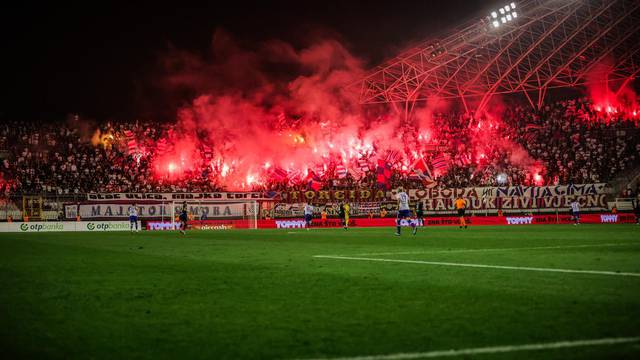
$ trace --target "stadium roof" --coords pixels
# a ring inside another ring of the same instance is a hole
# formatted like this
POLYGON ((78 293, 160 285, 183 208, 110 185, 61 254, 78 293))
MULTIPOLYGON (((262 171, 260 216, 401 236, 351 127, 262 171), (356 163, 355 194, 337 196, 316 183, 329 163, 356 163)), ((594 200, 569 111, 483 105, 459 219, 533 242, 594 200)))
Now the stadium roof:
POLYGON ((640 70, 640 0, 525 0, 506 3, 502 6, 440 38, 425 41, 377 67, 358 83, 361 104, 389 103, 397 107, 402 106, 408 117, 416 103, 434 97, 444 99, 461 98, 466 110, 482 110, 495 94, 524 93, 532 106, 541 106, 548 89, 584 85, 598 64, 608 63, 604 69, 608 74, 609 81, 625 83, 635 78, 640 70), (469 100, 474 100, 474 109, 469 109, 469 100))

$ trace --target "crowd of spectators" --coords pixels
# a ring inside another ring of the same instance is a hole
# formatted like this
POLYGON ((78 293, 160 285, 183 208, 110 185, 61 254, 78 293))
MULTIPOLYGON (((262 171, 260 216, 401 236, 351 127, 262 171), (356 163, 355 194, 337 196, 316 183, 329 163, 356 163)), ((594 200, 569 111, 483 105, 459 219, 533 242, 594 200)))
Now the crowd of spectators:
MULTIPOLYGON (((83 132, 81 127, 71 121, 64 124, 55 124, 5 123, 0 126, 0 145, 4 150, 5 155, 0 168, 0 191, 5 194, 10 193, 28 193, 79 194, 91 192, 182 192, 217 191, 221 188, 199 176, 187 176, 170 180, 154 177, 152 173, 151 160, 154 155, 153 151, 142 151, 131 154, 127 146, 127 139, 124 134, 129 131, 143 139, 149 145, 158 140, 164 128, 145 123, 121 124, 104 124, 102 134, 110 134, 109 139, 101 139, 96 143, 96 134, 83 132)), ((140 143, 138 149, 144 149, 144 143, 140 143)))
MULTIPOLYGON (((516 105, 507 108, 499 119, 451 113, 434 115, 431 134, 415 136, 415 144, 428 164, 437 157, 446 165, 441 168, 431 166, 434 184, 448 187, 510 185, 541 185, 604 182, 611 180, 618 174, 638 166, 640 158, 640 119, 627 112, 597 108, 584 98, 547 104, 541 111, 516 105)), ((204 192, 224 190, 206 156, 191 172, 175 178, 154 176, 152 165, 154 156, 158 156, 158 142, 172 131, 172 126, 138 122, 100 125, 100 133, 83 129, 77 118, 62 124, 46 124, 7 122, 0 125, 0 149, 3 155, 0 170, 0 192, 5 193, 35 193, 78 194, 91 192, 204 192), (131 152, 128 144, 134 138, 137 151, 131 152)), ((370 171, 363 173, 356 179, 352 172, 339 179, 330 171, 315 184, 323 188, 374 187, 378 184, 373 155, 370 161, 370 171)), ((426 179, 412 176, 406 162, 391 166, 390 186, 421 187, 426 179)), ((289 179, 269 179, 251 190, 280 190, 309 187, 308 179, 301 178, 296 184, 289 179)))
POLYGON ((520 107, 506 113, 505 119, 512 129, 515 129, 515 135, 526 148, 530 155, 544 163, 548 173, 560 183, 582 183, 605 182, 614 178, 617 174, 637 165, 640 158, 640 133, 638 129, 640 118, 633 116, 633 112, 618 111, 612 108, 604 109, 591 105, 586 98, 576 100, 562 101, 547 105, 537 114, 533 114, 520 107), (527 138, 527 132, 533 135, 527 138))

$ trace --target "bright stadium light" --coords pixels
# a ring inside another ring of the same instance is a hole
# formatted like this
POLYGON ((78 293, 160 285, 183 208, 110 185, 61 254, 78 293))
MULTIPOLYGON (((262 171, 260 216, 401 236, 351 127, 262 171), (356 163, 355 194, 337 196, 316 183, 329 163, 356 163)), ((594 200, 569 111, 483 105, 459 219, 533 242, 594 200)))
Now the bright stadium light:
POLYGON ((493 28, 498 28, 502 24, 506 24, 516 19, 518 16, 515 10, 516 5, 513 1, 512 3, 506 5, 500 8, 496 11, 492 11, 487 18, 493 28), (500 16, 497 16, 499 12, 500 16))

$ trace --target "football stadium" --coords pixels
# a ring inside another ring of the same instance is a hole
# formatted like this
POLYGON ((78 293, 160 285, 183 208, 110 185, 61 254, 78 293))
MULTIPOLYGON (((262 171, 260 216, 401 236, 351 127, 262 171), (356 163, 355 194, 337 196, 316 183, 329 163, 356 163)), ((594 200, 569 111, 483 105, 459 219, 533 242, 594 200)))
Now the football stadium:
POLYGON ((398 360, 403 359, 640 359, 640 52, 640 2, 636 0, 523 0, 514 2, 470 1, 400 3, 253 4, 192 8, 132 6, 127 14, 110 4, 96 14, 83 7, 14 5, 6 30, 28 21, 8 44, 14 66, 4 68, 11 90, 0 112, 0 340, 5 359, 53 358, 398 360), (52 45, 39 43, 48 30, 52 45))

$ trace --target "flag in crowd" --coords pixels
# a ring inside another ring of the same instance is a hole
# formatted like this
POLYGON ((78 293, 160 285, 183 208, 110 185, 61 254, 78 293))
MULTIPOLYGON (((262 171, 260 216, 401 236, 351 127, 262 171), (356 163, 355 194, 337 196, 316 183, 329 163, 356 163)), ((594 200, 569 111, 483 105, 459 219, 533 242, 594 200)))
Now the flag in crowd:
POLYGON ((463 154, 458 157, 459 161, 458 162, 460 166, 464 166, 468 165, 472 163, 471 154, 467 153, 468 154, 463 154))
POLYGON ((341 164, 337 164, 335 169, 336 171, 336 175, 339 179, 343 179, 347 176, 348 172, 346 168, 343 164, 339 163, 341 164))
POLYGON ((287 171, 281 168, 274 168, 273 173, 273 178, 277 180, 278 181, 282 181, 286 179, 288 175, 287 171))
POLYGON ((130 155, 135 153, 137 149, 137 143, 136 139, 131 139, 133 140, 129 140, 127 143, 128 152, 130 155))
POLYGON ((362 158, 360 159, 358 159, 357 164, 358 164, 358 168, 364 173, 366 173, 370 171, 369 164, 367 160, 362 158))
POLYGON ((364 177, 371 170, 369 166, 369 164, 367 160, 363 158, 359 158, 354 165, 355 166, 350 166, 348 170, 352 177, 356 179, 360 179, 364 177))
POLYGON ((156 150, 159 156, 160 155, 165 154, 168 148, 167 140, 165 138, 161 138, 158 142, 157 145, 156 150))
POLYGON ((352 166, 348 168, 348 171, 354 179, 360 179, 364 174, 364 173, 359 167, 355 166, 352 166))
POLYGON ((388 190, 391 188, 391 166, 385 160, 379 159, 378 164, 376 169, 377 175, 377 183, 378 187, 388 190))
POLYGON ((439 153, 439 154, 432 158, 431 160, 431 164, 434 169, 439 169, 446 168, 448 165, 444 153, 439 153))
POLYGON ((309 169, 308 172, 306 179, 308 188, 313 189, 311 190, 317 191, 321 189, 322 187, 322 182, 320 176, 317 175, 313 170, 309 169))
POLYGON ((300 181, 302 177, 302 171, 295 169, 293 170, 291 170, 287 173, 288 181, 290 185, 294 185, 300 181))
POLYGON ((124 130, 124 134, 126 138, 128 154, 130 155, 134 154, 137 150, 138 146, 133 132, 129 130, 124 130))
POLYGON ((421 180, 424 186, 428 188, 436 187, 436 183, 431 174, 431 172, 423 158, 419 158, 412 166, 412 169, 410 174, 410 178, 421 180))
POLYGON ((387 155, 385 159, 388 164, 393 165, 397 163, 402 158, 402 154, 399 151, 395 150, 390 150, 387 155))

